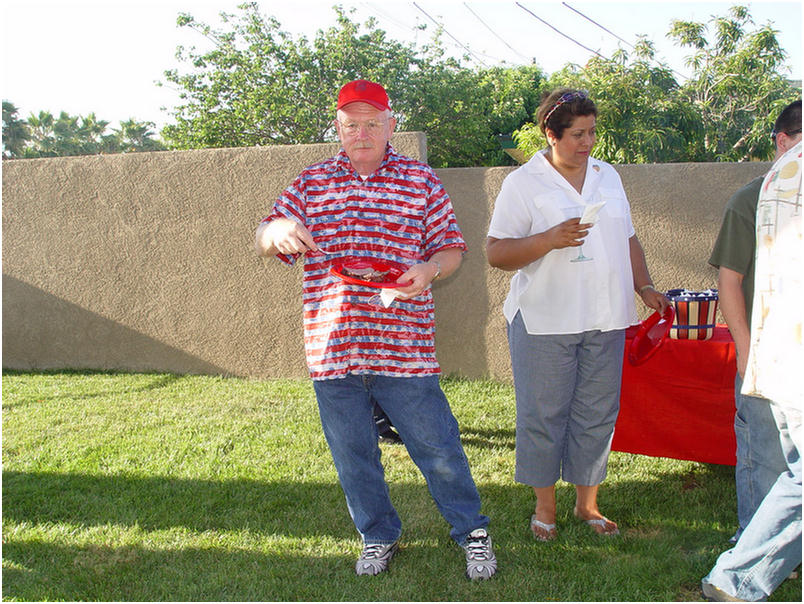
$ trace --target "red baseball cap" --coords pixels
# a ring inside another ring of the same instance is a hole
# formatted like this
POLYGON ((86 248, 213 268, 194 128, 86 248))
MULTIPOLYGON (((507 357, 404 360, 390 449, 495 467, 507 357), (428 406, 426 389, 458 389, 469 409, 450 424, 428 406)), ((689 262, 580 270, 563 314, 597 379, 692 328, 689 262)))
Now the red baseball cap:
POLYGON ((362 102, 367 103, 381 110, 390 110, 390 106, 388 96, 384 88, 379 84, 365 80, 355 80, 344 85, 341 89, 338 97, 337 110, 353 102, 362 102))

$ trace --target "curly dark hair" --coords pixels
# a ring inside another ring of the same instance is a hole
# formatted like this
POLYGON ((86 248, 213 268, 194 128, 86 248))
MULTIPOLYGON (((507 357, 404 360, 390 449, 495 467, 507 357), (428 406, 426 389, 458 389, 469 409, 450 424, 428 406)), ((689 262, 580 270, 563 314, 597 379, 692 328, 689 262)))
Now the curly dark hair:
POLYGON ((597 116, 597 107, 585 91, 568 88, 560 88, 549 93, 544 97, 537 112, 537 117, 541 131, 546 135, 546 129, 552 130, 557 138, 561 139, 565 131, 576 117, 592 115, 597 116))

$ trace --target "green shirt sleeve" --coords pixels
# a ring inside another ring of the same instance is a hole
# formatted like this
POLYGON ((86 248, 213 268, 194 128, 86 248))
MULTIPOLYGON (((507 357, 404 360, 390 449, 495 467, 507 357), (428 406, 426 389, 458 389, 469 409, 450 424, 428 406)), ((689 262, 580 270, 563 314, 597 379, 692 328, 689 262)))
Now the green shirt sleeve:
POLYGON ((716 268, 724 267, 739 273, 744 276, 742 287, 747 309, 751 307, 753 298, 756 212, 759 194, 764 176, 755 179, 737 191, 727 203, 721 227, 708 263, 716 268))

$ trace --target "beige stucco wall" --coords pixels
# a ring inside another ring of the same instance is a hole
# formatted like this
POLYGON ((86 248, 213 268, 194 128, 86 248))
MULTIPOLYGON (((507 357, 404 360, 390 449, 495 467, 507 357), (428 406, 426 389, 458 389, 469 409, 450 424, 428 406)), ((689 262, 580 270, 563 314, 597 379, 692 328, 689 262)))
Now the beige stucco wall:
MULTIPOLYGON (((261 261, 253 253, 253 234, 257 221, 268 212, 274 198, 303 167, 335 152, 334 145, 201 150, 123 155, 9 161, 3 163, 3 367, 17 369, 88 368, 223 374, 256 377, 305 377, 301 328, 301 267, 289 268, 276 261, 261 261)), ((726 199, 741 185, 768 169, 768 163, 617 166, 631 200, 633 218, 658 287, 714 287, 716 273, 705 265, 726 199)), ((438 356, 445 372, 477 377, 511 378, 501 308, 510 275, 487 267, 484 252, 485 233, 495 197, 510 168, 456 168, 437 171, 451 197, 470 250, 459 272, 436 286, 438 356)), ((395 136, 394 146, 405 154, 426 159, 426 143, 422 134, 406 133, 395 136)))

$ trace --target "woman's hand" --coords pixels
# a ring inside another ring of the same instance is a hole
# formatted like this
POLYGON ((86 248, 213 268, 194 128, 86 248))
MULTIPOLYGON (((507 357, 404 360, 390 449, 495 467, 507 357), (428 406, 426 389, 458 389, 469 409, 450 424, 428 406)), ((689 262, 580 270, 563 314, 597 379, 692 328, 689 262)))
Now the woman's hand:
POLYGON ((644 303, 649 307, 662 313, 669 306, 670 302, 666 297, 652 286, 644 287, 640 292, 640 295, 644 303))
POLYGON ((563 222, 547 230, 546 234, 549 244, 552 249, 562 249, 568 247, 577 247, 582 245, 586 236, 588 235, 589 229, 592 225, 587 223, 581 225, 580 218, 575 217, 563 222))
POLYGON ((579 246, 583 244, 583 240, 588 234, 588 230, 592 225, 587 223, 581 224, 580 219, 576 217, 558 224, 542 232, 532 235, 519 238, 511 238, 499 239, 492 237, 487 237, 486 251, 489 264, 494 267, 510 271, 518 270, 541 258, 556 249, 579 246))

